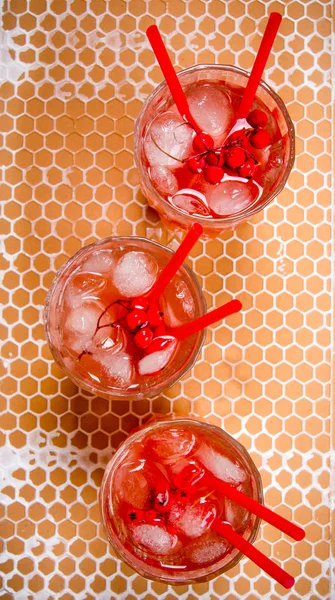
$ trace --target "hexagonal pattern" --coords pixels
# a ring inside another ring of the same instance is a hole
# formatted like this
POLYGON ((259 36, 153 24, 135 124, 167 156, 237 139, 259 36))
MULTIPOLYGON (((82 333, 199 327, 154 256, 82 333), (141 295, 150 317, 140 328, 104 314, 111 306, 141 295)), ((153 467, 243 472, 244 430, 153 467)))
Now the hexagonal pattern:
POLYGON ((1 461, 1 517, 3 599, 107 600, 168 600, 286 598, 329 599, 329 476, 331 260, 331 0, 296 0, 280 3, 239 0, 110 0, 4 0, 0 73, 2 188, 1 252, 0 256, 2 320, 0 427, 1 461), (284 191, 261 215, 214 240, 198 242, 189 260, 203 285, 209 306, 217 306, 235 295, 243 301, 244 311, 207 331, 206 344, 195 370, 160 398, 131 404, 106 401, 76 389, 53 361, 44 340, 42 311, 45 295, 60 264, 83 245, 109 235, 143 235, 175 248, 182 234, 167 232, 140 192, 133 156, 133 124, 145 98, 163 78, 144 34, 149 24, 158 23, 177 69, 205 62, 232 63, 250 71, 270 10, 279 10, 285 16, 264 76, 286 102, 296 127, 297 162, 284 191), (307 528, 306 540, 294 544, 268 525, 263 525, 257 545, 297 578, 293 592, 285 592, 247 560, 212 582, 175 588, 143 579, 114 557, 101 530, 97 496, 106 460, 129 432, 154 412, 194 413, 226 428, 250 450, 262 476, 267 504, 307 528))

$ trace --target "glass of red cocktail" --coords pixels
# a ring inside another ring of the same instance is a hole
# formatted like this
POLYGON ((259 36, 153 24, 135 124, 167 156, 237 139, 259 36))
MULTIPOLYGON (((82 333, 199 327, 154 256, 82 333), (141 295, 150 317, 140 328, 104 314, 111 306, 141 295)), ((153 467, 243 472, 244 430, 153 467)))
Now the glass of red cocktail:
POLYGON ((188 229, 196 219, 203 227, 206 235, 214 236, 219 232, 233 227, 266 207, 284 187, 294 162, 294 127, 283 101, 264 81, 260 82, 250 113, 236 132, 230 133, 236 122, 236 117, 243 93, 250 73, 236 67, 225 65, 197 65, 177 74, 186 96, 191 113, 199 127, 207 135, 200 139, 190 124, 186 123, 180 115, 173 101, 167 84, 164 80, 146 100, 137 120, 135 128, 135 160, 139 170, 141 187, 151 206, 156 209, 165 223, 188 229))
POLYGON ((173 584, 194 582, 209 579, 233 567, 243 557, 240 552, 214 531, 213 524, 215 520, 226 521, 236 531, 251 543, 256 539, 260 519, 223 495, 206 478, 208 473, 226 482, 258 502, 262 502, 262 485, 260 475, 245 448, 219 427, 187 418, 175 418, 157 421, 148 424, 129 437, 121 446, 107 465, 100 491, 100 504, 103 523, 108 539, 120 557, 143 576, 173 584))
POLYGON ((202 315, 206 312, 206 303, 195 274, 185 265, 181 266, 158 299, 152 302, 150 294, 159 275, 173 254, 171 250, 156 243, 143 238, 129 237, 110 237, 83 248, 67 261, 57 274, 47 297, 45 315, 46 335, 55 360, 77 385, 102 396, 113 399, 136 399, 155 396, 171 386, 193 366, 203 344, 205 334, 202 330, 179 341, 169 334, 168 328, 173 328, 202 315))

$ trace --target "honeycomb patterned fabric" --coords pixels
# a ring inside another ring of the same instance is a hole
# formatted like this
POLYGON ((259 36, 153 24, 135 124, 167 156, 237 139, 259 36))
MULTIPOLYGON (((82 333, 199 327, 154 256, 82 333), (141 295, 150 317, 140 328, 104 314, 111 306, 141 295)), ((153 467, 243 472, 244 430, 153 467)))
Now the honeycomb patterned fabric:
POLYGON ((257 600, 333 599, 331 585, 330 506, 329 459, 330 455, 331 269, 331 144, 332 120, 331 51, 331 0, 78 0, 1 0, 2 16, 0 63, 2 202, 0 267, 2 319, 0 426, 1 518, 1 599, 30 600, 257 600), (56 271, 81 246, 110 235, 140 235, 176 249, 183 234, 166 230, 141 193, 133 158, 133 125, 146 97, 163 78, 144 33, 148 25, 158 24, 177 70, 199 63, 225 63, 251 69, 269 13, 275 9, 284 17, 263 77, 285 101, 296 128, 296 162, 284 191, 265 211, 217 239, 198 241, 189 260, 203 287, 209 307, 218 306, 234 296, 243 302, 244 311, 209 329, 204 347, 195 368, 164 395, 152 401, 110 402, 80 390, 57 367, 46 344, 43 329, 43 303, 56 271), (107 543, 100 522, 97 496, 105 465, 113 451, 134 427, 155 413, 196 414, 225 429, 247 448, 261 473, 267 505, 307 529, 305 541, 294 543, 269 525, 262 524, 256 546, 296 577, 295 587, 287 592, 245 558, 228 573, 209 582, 175 587, 145 580, 116 558, 107 543))

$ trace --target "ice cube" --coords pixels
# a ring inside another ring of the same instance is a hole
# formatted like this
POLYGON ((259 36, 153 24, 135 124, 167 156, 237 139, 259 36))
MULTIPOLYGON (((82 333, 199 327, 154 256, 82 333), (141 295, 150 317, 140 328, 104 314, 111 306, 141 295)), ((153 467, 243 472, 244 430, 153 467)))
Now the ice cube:
POLYGON ((202 193, 195 190, 185 189, 178 192, 172 197, 170 198, 170 202, 176 207, 191 215, 208 216, 210 215, 210 211, 208 207, 206 197, 202 193))
POLYGON ((221 89, 215 85, 208 83, 204 83, 193 87, 187 96, 191 112, 195 120, 203 131, 212 136, 216 145, 223 140, 233 123, 234 115, 230 99, 221 89))
POLYGON ((189 288, 183 280, 178 278, 173 280, 166 288, 164 300, 164 312, 166 324, 171 327, 176 327, 188 320, 195 318, 195 307, 194 300, 189 289, 189 288), (172 302, 168 302, 170 298, 172 302))
POLYGON ((179 165, 181 160, 190 154, 192 149, 192 144, 193 130, 184 121, 180 116, 170 111, 168 111, 159 115, 152 123, 149 130, 146 135, 144 143, 145 153, 148 160, 151 165, 162 165, 175 168, 179 165))
POLYGON ((183 509, 177 505, 174 510, 174 513, 171 509, 170 514, 171 522, 179 528, 184 534, 190 538, 196 538, 202 536, 210 527, 216 516, 216 510, 214 504, 211 504, 205 501, 205 498, 201 498, 196 504, 187 506, 183 505, 183 509))
POLYGON ((89 271, 92 273, 104 274, 105 273, 110 273, 115 263, 115 258, 112 251, 108 250, 98 250, 92 253, 82 265, 81 268, 82 271, 89 271))
POLYGON ((267 192, 271 192, 276 186, 278 181, 284 171, 285 153, 284 140, 280 139, 268 149, 262 151, 264 154, 260 161, 263 165, 263 169, 260 176, 260 182, 267 192))
POLYGON ((166 349, 159 351, 154 352, 143 357, 138 363, 138 370, 141 375, 149 375, 157 373, 163 369, 168 363, 171 358, 176 346, 176 342, 174 339, 166 349))
POLYGON ((177 535, 169 533, 166 528, 156 525, 143 524, 133 528, 132 535, 135 542, 152 552, 153 554, 158 555, 165 556, 175 552, 177 546, 179 541, 177 535))
POLYGON ((77 334, 85 336, 93 336, 96 329, 98 319, 101 312, 100 308, 92 305, 84 307, 84 305, 80 308, 76 308, 69 313, 66 319, 65 324, 65 328, 70 331, 77 334))
POLYGON ((113 272, 113 283, 121 295, 129 298, 142 295, 149 291, 155 281, 157 272, 157 263, 153 259, 142 252, 130 251, 123 255, 119 260, 113 272))
POLYGON ((170 510, 167 515, 168 520, 169 524, 173 526, 178 525, 178 524, 182 517, 185 511, 185 504, 181 502, 174 502, 171 507, 170 510))
POLYGON ((175 194, 178 190, 178 183, 176 178, 172 172, 166 167, 162 165, 158 165, 152 166, 149 169, 150 178, 153 184, 161 193, 171 195, 175 194))
POLYGON ((247 523, 249 517, 249 513, 246 509, 227 498, 225 498, 225 515, 224 520, 230 523, 232 528, 238 531, 244 527, 247 523))
POLYGON ((224 540, 217 537, 213 533, 209 533, 200 540, 197 540, 196 544, 188 549, 188 556, 192 562, 201 565, 211 563, 220 559, 222 559, 229 549, 230 547, 228 543, 224 540))
POLYGON ((196 440, 193 433, 184 429, 178 428, 158 431, 157 434, 150 436, 148 443, 150 445, 150 449, 161 459, 168 459, 172 461, 180 457, 187 456, 193 448, 196 440))
POLYGON ((125 388, 129 386, 132 380, 133 370, 133 365, 131 357, 123 351, 119 352, 103 352, 97 355, 96 358, 104 368, 108 378, 112 379, 114 385, 121 388, 125 388))
POLYGON ((101 307, 92 303, 88 305, 82 304, 82 306, 76 308, 72 308, 65 318, 64 329, 64 333, 67 345, 75 352, 79 353, 88 348, 93 339, 96 329, 98 320, 101 313, 101 307))
POLYGON ((268 163, 271 168, 282 168, 284 162, 285 156, 285 150, 286 150, 284 142, 284 138, 281 138, 269 148, 268 163))
POLYGON ((95 300, 99 298, 108 283, 105 278, 99 274, 86 272, 77 272, 70 279, 64 294, 64 301, 72 308, 80 307, 84 299, 91 299, 95 300))
POLYGON ((234 178, 227 178, 221 183, 212 187, 208 194, 208 203, 213 212, 220 216, 229 215, 234 215, 244 210, 251 205, 257 200, 261 193, 260 189, 254 181, 250 180, 241 181, 234 178))
POLYGON ((246 479, 246 474, 241 465, 231 460, 226 456, 216 451, 208 445, 202 445, 198 452, 198 459, 214 476, 228 483, 237 485, 246 479))
POLYGON ((147 476, 145 460, 138 460, 136 461, 124 462, 116 472, 113 484, 114 492, 120 500, 137 509, 144 509, 149 507, 151 488, 149 484, 149 477, 147 476))

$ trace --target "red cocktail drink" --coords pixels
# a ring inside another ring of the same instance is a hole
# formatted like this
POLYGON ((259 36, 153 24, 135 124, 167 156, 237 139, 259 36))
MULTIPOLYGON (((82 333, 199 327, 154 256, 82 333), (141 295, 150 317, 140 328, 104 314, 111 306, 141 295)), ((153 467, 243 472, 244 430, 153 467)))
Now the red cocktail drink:
POLYGON ((179 341, 169 334, 168 328, 177 327, 205 313, 206 307, 203 295, 195 276, 188 267, 182 266, 157 300, 152 301, 150 295, 160 273, 173 254, 169 249, 144 239, 131 238, 108 238, 86 247, 73 256, 59 271, 49 292, 46 304, 46 333, 53 354, 57 362, 78 385, 98 394, 111 398, 137 399, 156 395, 173 384, 191 368, 204 341, 204 332, 200 332, 179 341))
POLYGON ((178 73, 192 114, 198 126, 206 135, 201 139, 190 125, 183 120, 173 102, 165 81, 147 99, 138 118, 135 129, 135 159, 139 169, 142 189, 150 204, 158 211, 165 222, 177 224, 183 228, 189 228, 195 220, 201 223, 207 235, 213 235, 222 230, 230 228, 261 210, 283 189, 294 162, 294 128, 284 104, 275 92, 262 81, 259 87, 254 102, 248 117, 238 124, 238 130, 232 133, 241 99, 248 79, 248 73, 240 69, 223 65, 200 65, 178 73))
POLYGON ((177 418, 150 423, 128 438, 118 450, 107 466, 101 488, 100 497, 102 517, 108 538, 120 557, 141 574, 147 577, 171 583, 186 583, 209 579, 235 565, 241 557, 241 553, 211 528, 215 518, 224 521, 251 543, 255 540, 259 524, 258 518, 219 493, 209 478, 213 475, 258 501, 262 502, 262 486, 260 476, 249 455, 243 447, 220 428, 190 419, 177 418))

